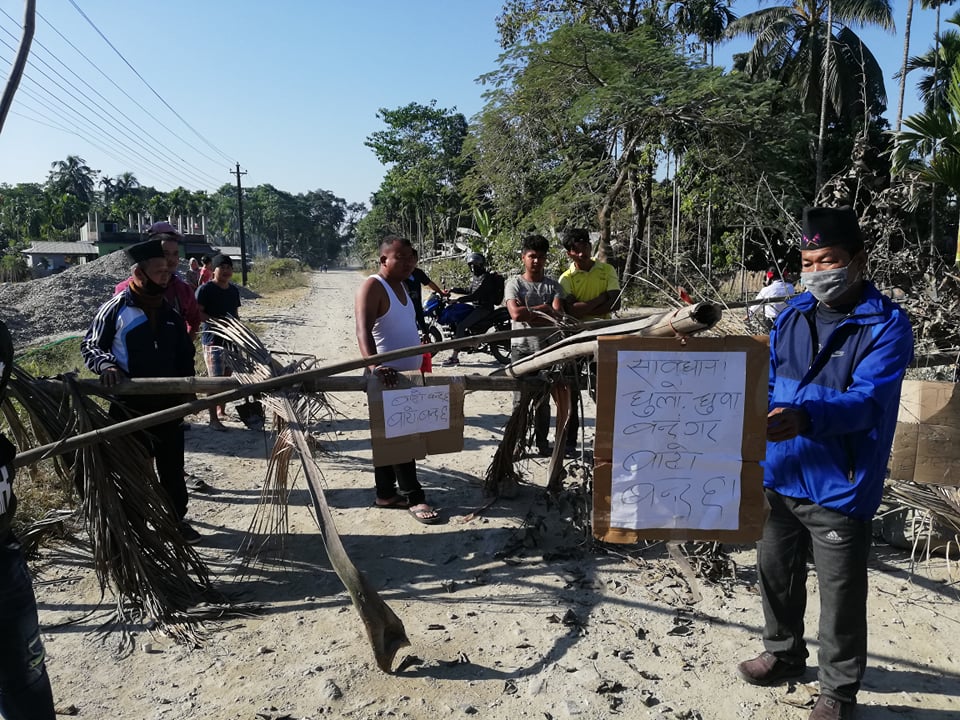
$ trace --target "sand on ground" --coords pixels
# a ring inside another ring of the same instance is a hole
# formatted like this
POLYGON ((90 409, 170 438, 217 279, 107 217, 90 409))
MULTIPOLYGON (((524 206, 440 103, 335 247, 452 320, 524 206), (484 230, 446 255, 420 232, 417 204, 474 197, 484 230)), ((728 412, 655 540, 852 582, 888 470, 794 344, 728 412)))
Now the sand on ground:
MULTIPOLYGON (((525 481, 516 497, 500 500, 474 520, 463 520, 485 502, 480 484, 511 410, 511 393, 471 393, 464 404, 467 426, 463 453, 430 457, 420 463, 420 478, 447 523, 421 526, 403 511, 375 509, 366 398, 356 391, 335 396, 336 415, 316 427, 327 453, 320 457, 329 502, 348 553, 403 622, 413 645, 396 656, 405 669, 388 675, 376 667, 359 618, 328 561, 313 516, 305 480, 299 472, 290 499, 290 532, 281 557, 244 570, 234 559, 257 504, 273 437, 246 428, 232 415, 227 433, 215 433, 196 415, 187 436, 187 470, 207 482, 213 491, 190 496, 189 520, 205 536, 199 551, 212 567, 218 587, 239 600, 263 604, 260 614, 210 625, 203 647, 177 646, 165 636, 139 628, 133 655, 115 657, 116 635, 96 636, 113 603, 101 598, 89 564, 66 548, 46 548, 34 568, 43 634, 57 707, 87 718, 142 719, 431 718, 474 715, 493 719, 667 718, 800 720, 807 717, 816 689, 817 590, 811 574, 807 621, 812 666, 801 683, 766 689, 746 685, 735 676, 735 663, 759 653, 762 620, 751 546, 729 548, 737 570, 733 579, 690 587, 662 544, 596 549, 573 527, 571 505, 549 501, 544 492, 546 465, 541 461, 525 461, 525 481)), ((953 641, 960 631, 957 589, 942 558, 912 567, 904 552, 879 544, 870 563, 870 659, 860 698, 862 718, 960 718, 960 652, 953 641)), ((262 324, 270 348, 314 354, 330 363, 356 357, 352 296, 363 276, 353 270, 312 273, 309 288, 285 292, 243 306, 244 317, 262 324)), ((490 356, 463 355, 460 369, 436 368, 439 373, 487 372, 494 367, 490 356)), ((592 440, 593 422, 587 418, 587 439, 592 440)))

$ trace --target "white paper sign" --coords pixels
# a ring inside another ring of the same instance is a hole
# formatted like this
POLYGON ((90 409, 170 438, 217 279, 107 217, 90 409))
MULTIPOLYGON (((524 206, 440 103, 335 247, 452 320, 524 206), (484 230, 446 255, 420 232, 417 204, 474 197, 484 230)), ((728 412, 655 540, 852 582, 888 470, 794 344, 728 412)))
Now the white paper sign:
POLYGON ((385 432, 385 438, 391 438, 420 433, 450 429, 450 385, 439 386, 415 387, 399 390, 383 390, 383 397, 385 432))
POLYGON ((741 455, 745 394, 746 352, 691 353, 675 352, 620 351, 618 355, 613 447, 611 526, 632 529, 674 529, 678 528, 734 530, 739 526, 741 455))

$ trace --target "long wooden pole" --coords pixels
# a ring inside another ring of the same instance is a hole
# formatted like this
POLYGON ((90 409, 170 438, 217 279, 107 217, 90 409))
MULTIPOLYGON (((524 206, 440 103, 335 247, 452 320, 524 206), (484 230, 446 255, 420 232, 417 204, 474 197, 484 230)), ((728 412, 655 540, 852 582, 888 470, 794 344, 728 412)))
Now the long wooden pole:
MULTIPOLYGON (((215 406, 253 395, 273 392, 296 386, 305 389, 305 384, 327 377, 374 365, 423 354, 425 346, 421 345, 279 376, 211 395, 163 410, 21 452, 14 461, 15 467, 24 467, 44 459, 67 453, 90 444, 94 444, 203 411, 215 406)), ((515 337, 557 333, 557 328, 527 328, 483 335, 482 342, 496 342, 515 337)), ((436 351, 465 347, 477 344, 476 336, 435 343, 431 347, 436 351)), ((679 310, 685 314, 709 312, 710 316, 720 317, 721 309, 706 303, 679 310)), ((635 331, 631 328, 656 324, 657 315, 644 320, 622 323, 619 332, 627 334, 635 331)), ((585 331, 569 339, 585 343, 584 353, 593 352, 588 345, 590 331, 585 331)), ((618 331, 608 325, 594 333, 613 334, 618 331)), ((676 316, 675 312, 661 314, 672 327, 670 317, 676 316)))

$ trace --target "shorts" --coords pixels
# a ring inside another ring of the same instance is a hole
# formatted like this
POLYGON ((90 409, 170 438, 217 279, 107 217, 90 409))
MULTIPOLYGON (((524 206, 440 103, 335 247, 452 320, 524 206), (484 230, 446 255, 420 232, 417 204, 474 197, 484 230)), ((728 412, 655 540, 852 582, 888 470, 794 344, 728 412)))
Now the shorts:
POLYGON ((203 351, 205 364, 207 369, 207 373, 209 377, 222 377, 227 375, 225 364, 225 359, 224 348, 220 346, 210 345, 203 345, 203 351))

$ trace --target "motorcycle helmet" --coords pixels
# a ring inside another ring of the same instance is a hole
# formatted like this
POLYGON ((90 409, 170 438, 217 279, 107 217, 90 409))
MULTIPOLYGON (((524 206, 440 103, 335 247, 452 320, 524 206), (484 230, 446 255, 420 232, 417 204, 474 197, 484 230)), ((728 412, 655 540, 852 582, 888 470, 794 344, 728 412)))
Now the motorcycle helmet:
POLYGON ((481 267, 485 267, 485 260, 482 254, 474 252, 467 255, 465 259, 467 265, 477 265, 481 267))

